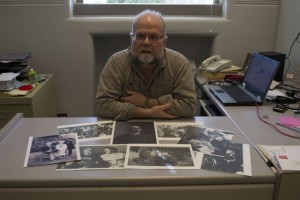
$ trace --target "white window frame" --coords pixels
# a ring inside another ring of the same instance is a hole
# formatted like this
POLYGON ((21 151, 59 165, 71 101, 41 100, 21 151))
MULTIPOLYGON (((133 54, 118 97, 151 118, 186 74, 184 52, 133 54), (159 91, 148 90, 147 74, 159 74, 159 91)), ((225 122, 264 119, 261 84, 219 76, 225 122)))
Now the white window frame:
POLYGON ((190 5, 186 4, 127 4, 84 4, 82 0, 68 0, 72 2, 73 7, 72 8, 72 16, 77 17, 90 17, 113 16, 133 16, 145 9, 151 9, 160 11, 164 16, 181 16, 202 17, 206 17, 204 16, 213 17, 223 17, 223 0, 216 0, 214 5, 197 4, 190 5))

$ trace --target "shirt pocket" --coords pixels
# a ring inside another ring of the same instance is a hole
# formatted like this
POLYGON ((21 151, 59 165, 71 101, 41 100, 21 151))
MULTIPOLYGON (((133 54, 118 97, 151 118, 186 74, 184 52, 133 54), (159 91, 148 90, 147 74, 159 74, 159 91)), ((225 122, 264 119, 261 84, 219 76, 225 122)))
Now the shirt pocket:
POLYGON ((130 90, 140 92, 140 89, 138 85, 133 83, 134 82, 126 82, 124 85, 123 89, 122 87, 122 96, 128 96, 128 93, 127 95, 126 90, 130 90))
POLYGON ((168 81, 170 82, 158 82, 156 89, 156 93, 155 91, 157 97, 159 97, 165 95, 172 94, 173 92, 173 85, 172 81, 168 81))

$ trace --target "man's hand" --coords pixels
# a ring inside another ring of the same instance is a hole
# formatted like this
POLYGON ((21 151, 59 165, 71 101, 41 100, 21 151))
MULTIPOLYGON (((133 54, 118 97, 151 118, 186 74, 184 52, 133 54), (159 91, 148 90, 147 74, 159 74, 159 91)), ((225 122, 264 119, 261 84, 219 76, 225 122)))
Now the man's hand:
POLYGON ((137 108, 136 112, 134 113, 134 117, 139 118, 157 118, 174 119, 179 117, 180 116, 170 114, 165 111, 170 108, 172 106, 169 102, 168 104, 161 105, 159 106, 155 106, 151 108, 147 109, 141 108, 137 108))
POLYGON ((135 113, 134 112, 134 117, 139 118, 158 118, 173 119, 178 118, 178 116, 170 114, 165 111, 172 107, 170 103, 162 105, 158 105, 158 103, 156 99, 151 99, 149 100, 150 108, 146 108, 145 110, 144 106, 147 98, 142 94, 141 93, 130 90, 126 90, 126 91, 129 96, 120 98, 121 101, 130 103, 135 105, 138 107, 135 113))
POLYGON ((135 105, 139 107, 144 107, 145 102, 147 98, 147 96, 146 98, 143 94, 130 90, 126 90, 126 93, 130 96, 125 97, 121 97, 120 100, 124 102, 127 102, 135 105))

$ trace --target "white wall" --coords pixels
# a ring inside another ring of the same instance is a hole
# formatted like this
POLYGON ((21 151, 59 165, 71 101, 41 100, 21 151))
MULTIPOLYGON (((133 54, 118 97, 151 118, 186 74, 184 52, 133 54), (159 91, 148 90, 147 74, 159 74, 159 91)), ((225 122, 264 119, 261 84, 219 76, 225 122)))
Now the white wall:
MULTIPOLYGON (((300 1, 298 0, 290 0, 288 1, 281 1, 280 14, 278 29, 278 34, 277 38, 276 51, 283 53, 285 53, 287 57, 288 55, 290 48, 296 37, 299 34, 300 30, 300 25, 299 21, 300 17, 300 1)), ((290 65, 289 72, 292 72, 296 70, 300 70, 300 38, 298 38, 298 42, 296 41, 292 49, 291 54, 289 58, 290 62, 290 65)), ((288 62, 285 62, 285 70, 287 70, 288 66, 288 62)), ((298 71, 295 75, 299 77, 300 73, 298 71)))
MULTIPOLYGON (((115 17, 107 18, 89 18, 85 19, 69 18, 63 1, 57 1, 53 4, 38 4, 34 3, 16 4, 5 4, 0 2, 0 53, 11 52, 32 52, 31 65, 40 73, 50 73, 55 74, 56 86, 60 113, 66 113, 70 116, 95 116, 94 100, 97 78, 108 55, 104 55, 103 49, 107 49, 107 52, 112 52, 118 45, 113 37, 110 41, 104 39, 109 35, 120 35, 123 39, 121 43, 125 46, 133 17, 128 17, 120 19, 115 17)), ((196 51, 195 56, 203 50, 202 57, 207 54, 206 47, 199 37, 204 36, 214 37, 214 41, 209 51, 212 54, 219 54, 226 58, 231 58, 235 64, 241 66, 244 61, 247 52, 264 51, 274 50, 279 10, 279 5, 267 5, 252 3, 242 4, 234 3, 242 1, 227 0, 226 15, 223 19, 210 19, 188 18, 181 19, 165 17, 168 28, 168 34, 174 38, 173 44, 180 40, 180 48, 185 45, 196 51), (185 39, 188 37, 195 38, 195 42, 190 39, 185 39), (186 38, 181 40, 182 35, 186 38)))
POLYGON ((30 64, 35 68, 38 73, 50 73, 55 75, 56 88, 60 113, 67 113, 71 116, 92 116, 94 112, 93 101, 94 98, 93 89, 94 80, 91 81, 94 68, 92 49, 93 49, 92 38, 89 34, 79 28, 77 24, 67 22, 65 16, 65 8, 64 4, 45 5, 26 4, 22 5, 8 5, 0 4, 0 53, 11 52, 32 52, 32 58, 30 64))

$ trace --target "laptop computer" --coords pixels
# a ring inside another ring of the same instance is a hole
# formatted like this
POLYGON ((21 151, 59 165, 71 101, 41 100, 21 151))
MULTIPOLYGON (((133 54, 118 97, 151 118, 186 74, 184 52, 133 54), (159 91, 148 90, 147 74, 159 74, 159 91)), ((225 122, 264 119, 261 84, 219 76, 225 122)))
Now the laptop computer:
POLYGON ((251 59, 249 63, 243 80, 241 84, 235 85, 208 85, 209 91, 224 105, 232 106, 245 105, 261 105, 265 98, 271 83, 274 77, 279 66, 279 62, 268 57, 262 55, 258 53, 253 53, 251 59))

